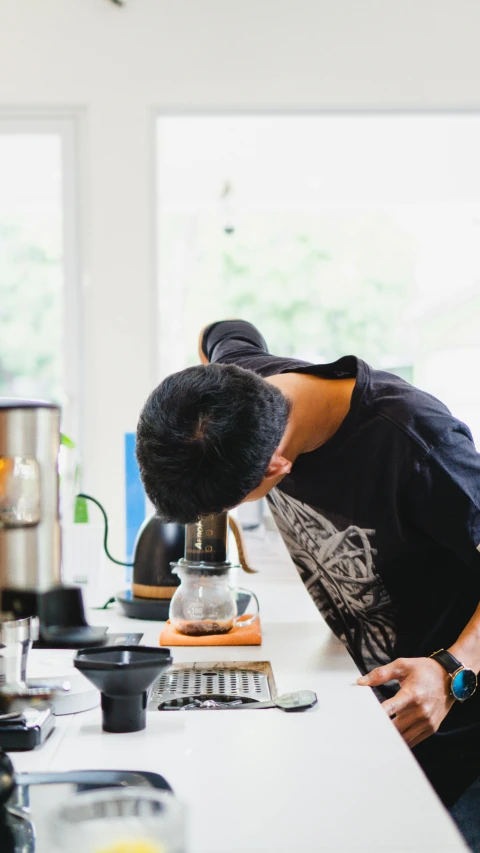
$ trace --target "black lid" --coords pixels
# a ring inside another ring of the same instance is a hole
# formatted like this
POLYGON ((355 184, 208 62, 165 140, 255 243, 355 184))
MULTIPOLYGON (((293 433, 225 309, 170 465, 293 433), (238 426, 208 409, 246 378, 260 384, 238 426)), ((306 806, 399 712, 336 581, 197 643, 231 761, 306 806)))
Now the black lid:
POLYGON ((11 409, 30 408, 35 409, 39 408, 56 409, 60 410, 60 406, 51 402, 40 400, 35 400, 20 398, 14 398, 0 397, 0 409, 11 409))

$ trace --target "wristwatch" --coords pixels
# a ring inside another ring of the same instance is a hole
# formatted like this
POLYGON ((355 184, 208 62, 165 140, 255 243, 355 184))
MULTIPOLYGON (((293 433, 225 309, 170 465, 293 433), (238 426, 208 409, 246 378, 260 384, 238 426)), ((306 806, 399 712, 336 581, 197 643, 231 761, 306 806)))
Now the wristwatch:
POLYGON ((429 656, 435 660, 444 668, 451 678, 450 689, 452 697, 458 701, 462 702, 471 697, 475 691, 477 686, 477 676, 473 670, 468 669, 448 651, 440 649, 429 656))

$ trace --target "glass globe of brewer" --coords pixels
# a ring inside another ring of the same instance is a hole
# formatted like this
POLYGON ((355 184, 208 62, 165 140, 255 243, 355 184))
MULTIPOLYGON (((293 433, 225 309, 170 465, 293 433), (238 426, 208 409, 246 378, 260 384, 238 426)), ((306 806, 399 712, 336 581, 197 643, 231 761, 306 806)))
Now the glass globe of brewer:
POLYGON ((237 606, 235 597, 229 585, 229 567, 221 568, 210 568, 179 564, 172 570, 179 576, 181 583, 172 597, 169 616, 172 626, 181 633, 191 636, 226 633, 234 627, 237 614, 237 606))

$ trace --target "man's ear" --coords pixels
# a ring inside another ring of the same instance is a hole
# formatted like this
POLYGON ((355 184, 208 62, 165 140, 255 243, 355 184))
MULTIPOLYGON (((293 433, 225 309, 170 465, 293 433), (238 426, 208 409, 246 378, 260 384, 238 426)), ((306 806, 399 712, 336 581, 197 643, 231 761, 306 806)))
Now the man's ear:
POLYGON ((272 479, 285 476, 290 473, 292 466, 292 462, 284 457, 276 450, 273 455, 268 466, 265 476, 266 479, 272 479))

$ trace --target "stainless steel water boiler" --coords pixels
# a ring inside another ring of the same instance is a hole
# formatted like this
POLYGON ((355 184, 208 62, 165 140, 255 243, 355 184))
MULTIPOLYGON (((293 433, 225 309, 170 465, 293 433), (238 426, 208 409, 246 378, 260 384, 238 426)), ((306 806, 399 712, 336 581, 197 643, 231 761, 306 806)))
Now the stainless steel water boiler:
POLYGON ((106 628, 90 628, 85 619, 81 589, 74 587, 66 587, 61 585, 61 533, 59 511, 58 455, 60 440, 60 410, 56 405, 38 401, 0 398, 0 610, 13 613, 17 619, 38 615, 40 624, 40 642, 47 645, 71 647, 102 643, 106 628))
POLYGON ((57 458, 59 449, 60 411, 56 406, 28 401, 7 399, 0 402, 0 587, 42 591, 60 583, 60 529, 57 458))

